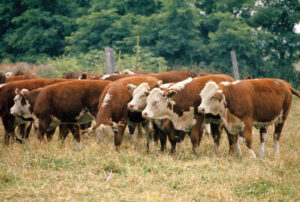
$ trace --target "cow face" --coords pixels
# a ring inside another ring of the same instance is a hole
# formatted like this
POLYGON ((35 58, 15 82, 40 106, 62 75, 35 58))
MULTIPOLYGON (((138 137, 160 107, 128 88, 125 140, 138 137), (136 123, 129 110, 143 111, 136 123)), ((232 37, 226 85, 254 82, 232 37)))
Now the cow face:
POLYGON ((145 118, 157 119, 161 119, 168 118, 168 110, 167 105, 168 105, 166 93, 162 90, 158 88, 153 88, 150 92, 150 93, 146 100, 147 104, 145 109, 143 110, 142 115, 145 118))
POLYGON ((200 94, 202 100, 200 105, 198 108, 198 112, 200 113, 216 115, 220 115, 224 112, 225 108, 225 97, 222 90, 220 90, 218 86, 215 82, 211 81, 207 83, 203 89, 200 94))
POLYGON ((29 118, 31 117, 30 106, 29 101, 25 98, 24 93, 29 92, 27 89, 22 89, 21 91, 18 89, 16 89, 15 92, 16 92, 16 96, 14 98, 14 104, 12 108, 11 106, 10 112, 11 114, 24 117, 25 118, 29 118))
POLYGON ((127 86, 130 91, 132 91, 132 96, 133 96, 132 100, 128 103, 128 109, 132 111, 141 111, 146 107, 147 101, 146 102, 147 96, 148 96, 150 91, 150 87, 149 84, 144 82, 145 83, 141 83, 137 88, 135 85, 130 84, 127 86))

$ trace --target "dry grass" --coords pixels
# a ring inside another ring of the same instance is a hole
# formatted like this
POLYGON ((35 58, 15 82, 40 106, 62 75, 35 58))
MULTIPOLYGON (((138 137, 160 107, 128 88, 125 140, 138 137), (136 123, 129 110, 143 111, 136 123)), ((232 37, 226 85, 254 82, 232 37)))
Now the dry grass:
MULTIPOLYGON (((292 109, 285 126, 280 144, 281 157, 276 159, 273 154, 273 138, 270 129, 266 147, 265 157, 254 159, 247 158, 246 146, 242 145, 243 153, 243 158, 230 157, 227 153, 228 149, 227 137, 223 134, 219 154, 213 154, 213 142, 211 137, 203 137, 199 154, 196 156, 191 153, 191 145, 188 137, 183 142, 175 155, 169 155, 170 144, 165 154, 158 151, 147 153, 145 149, 145 138, 140 139, 135 143, 130 140, 128 133, 125 135, 120 152, 115 152, 112 137, 107 137, 99 146, 96 142, 96 138, 84 139, 84 149, 76 152, 72 136, 68 137, 65 145, 61 145, 56 138, 51 142, 45 145, 41 145, 33 134, 25 145, 14 144, 8 148, 0 148, 0 200, 24 201, 31 200, 42 201, 73 200, 133 201, 201 201, 205 200, 218 201, 300 201, 300 99, 294 97, 292 109)), ((257 153, 259 149, 259 140, 258 131, 254 133, 254 148, 257 153)))

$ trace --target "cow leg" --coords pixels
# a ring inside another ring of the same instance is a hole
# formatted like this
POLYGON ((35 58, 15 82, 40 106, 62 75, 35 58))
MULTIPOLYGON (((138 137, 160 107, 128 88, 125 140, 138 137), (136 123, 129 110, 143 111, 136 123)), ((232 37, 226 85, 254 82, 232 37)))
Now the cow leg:
POLYGON ((197 154, 197 151, 199 147, 202 137, 203 133, 202 120, 197 119, 197 122, 196 123, 192 128, 190 136, 192 144, 192 150, 194 154, 197 154))
POLYGON ((128 127, 131 139, 135 142, 137 138, 136 134, 134 133, 136 128, 136 125, 128 124, 128 127))
POLYGON ((46 131, 46 135, 47 139, 48 142, 52 140, 53 134, 54 136, 55 130, 56 128, 53 129, 49 131, 46 131))
POLYGON ((69 131, 68 127, 64 124, 60 125, 59 126, 59 138, 62 144, 64 143, 65 139, 67 136, 69 132, 69 131))
POLYGON ((164 121, 163 126, 164 132, 165 130, 167 134, 170 142, 171 144, 171 153, 174 153, 176 150, 177 138, 175 134, 176 134, 176 130, 175 130, 173 125, 171 121, 168 119, 164 121))
POLYGON ((147 121, 143 123, 143 127, 144 127, 147 140, 147 150, 148 152, 152 150, 153 147, 154 149, 154 133, 152 121, 150 120, 151 121, 147 121))
MULTIPOLYGON (((80 124, 80 130, 84 130, 90 128, 92 123, 93 122, 88 122, 90 123, 80 124)), ((81 135, 83 136, 81 137, 88 138, 89 138, 89 134, 88 133, 84 131, 84 133, 83 131, 81 135)))
POLYGON ((248 147, 248 154, 250 158, 256 158, 256 155, 252 148, 252 122, 248 121, 245 121, 244 123, 245 125, 244 130, 243 132, 247 147, 248 147))
POLYGON ((49 118, 39 118, 39 124, 37 132, 37 138, 41 141, 45 140, 44 139, 44 135, 51 121, 51 119, 49 118))
POLYGON ((122 140, 127 124, 124 124, 124 126, 120 126, 119 125, 118 130, 119 131, 115 132, 114 144, 115 142, 116 151, 119 151, 122 140))
POLYGON ((210 123, 212 136, 214 140, 214 151, 217 152, 218 152, 220 141, 221 134, 223 129, 223 127, 221 123, 217 124, 210 123))
POLYGON ((241 154, 241 150, 239 146, 238 137, 239 135, 238 134, 236 135, 229 134, 227 131, 227 135, 229 143, 229 154, 232 155, 236 152, 236 153, 239 157, 241 154))
POLYGON ((142 136, 142 124, 138 124, 137 126, 138 132, 138 137, 141 138, 142 136))
POLYGON ((281 123, 279 123, 275 124, 274 140, 274 153, 276 157, 278 157, 280 153, 279 150, 279 142, 281 135, 282 130, 284 125, 284 121, 281 123))
POLYGON ((25 138, 28 139, 30 134, 33 122, 31 121, 30 121, 25 131, 25 138))
POLYGON ((166 141, 167 137, 165 133, 153 122, 154 136, 155 138, 159 138, 160 139, 161 147, 161 151, 164 151, 166 147, 166 141))
POLYGON ((10 136, 12 136, 14 140, 16 140, 22 142, 22 139, 17 137, 15 133, 15 129, 13 125, 15 120, 14 116, 10 115, 5 115, 7 116, 2 117, 2 121, 4 128, 4 146, 8 146, 9 144, 10 136))
POLYGON ((66 125, 69 130, 70 130, 73 135, 75 142, 77 151, 78 149, 79 151, 82 147, 81 139, 81 135, 80 128, 78 124, 68 124, 66 125))
POLYGON ((267 130, 264 126, 263 128, 260 128, 260 147, 259 156, 263 156, 264 155, 265 141, 266 143, 267 134, 267 130))

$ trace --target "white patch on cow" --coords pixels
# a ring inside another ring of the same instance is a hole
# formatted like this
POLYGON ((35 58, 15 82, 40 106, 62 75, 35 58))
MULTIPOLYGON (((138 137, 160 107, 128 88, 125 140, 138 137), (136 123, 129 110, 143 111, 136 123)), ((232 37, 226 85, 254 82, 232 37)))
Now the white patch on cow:
POLYGON ((237 80, 233 82, 225 81, 220 82, 220 84, 226 86, 235 85, 239 83, 240 81, 241 80, 237 80))
POLYGON ((235 145, 236 153, 237 156, 241 156, 242 154, 241 148, 240 147, 239 140, 238 140, 235 145))
POLYGON ((280 153, 279 152, 279 141, 275 139, 274 142, 274 151, 275 157, 278 157, 280 153))
POLYGON ((114 132, 111 126, 102 124, 96 129, 96 131, 98 143, 102 141, 103 140, 105 136, 114 136, 114 132))
POLYGON ((4 84, 0 84, 0 88, 1 88, 7 84, 5 82, 4 84))
POLYGON ((196 124, 196 120, 194 118, 194 107, 190 107, 188 111, 183 112, 183 116, 178 116, 172 109, 168 108, 168 104, 173 105, 176 103, 172 100, 163 95, 163 91, 159 88, 155 88, 150 91, 149 97, 148 95, 147 99, 147 103, 146 107, 143 111, 142 113, 143 115, 147 114, 146 118, 157 119, 169 119, 171 120, 173 124, 175 129, 184 131, 189 132, 194 124, 196 124))
POLYGON ((230 113, 229 109, 225 109, 225 113, 221 115, 221 119, 223 120, 224 124, 224 125, 229 132, 230 134, 234 134, 234 135, 239 133, 240 132, 244 130, 245 125, 243 121, 237 117, 230 113))
POLYGON ((222 98, 220 102, 215 96, 219 89, 218 85, 214 82, 212 81, 208 81, 205 86, 200 93, 201 101, 201 103, 199 107, 198 106, 198 110, 199 112, 202 108, 206 114, 221 115, 225 110, 225 105, 226 103, 224 94, 220 94, 222 95, 222 98))
POLYGON ((6 78, 13 76, 13 73, 12 72, 9 72, 5 73, 6 78))
POLYGON ((132 99, 128 104, 128 106, 131 106, 130 110, 135 111, 141 111, 145 108, 147 103, 146 98, 147 100, 147 95, 145 93, 150 91, 150 87, 148 83, 144 82, 139 85, 139 86, 134 89, 132 94, 133 98, 132 99))
POLYGON ((181 91, 181 90, 185 88, 185 84, 186 85, 191 82, 192 82, 193 79, 190 77, 182 81, 176 83, 169 88, 171 90, 181 91))
POLYGON ((109 94, 109 91, 105 96, 103 102, 101 106, 103 107, 107 106, 112 97, 113 96, 109 94))
POLYGON ((33 114, 32 113, 32 117, 34 121, 34 124, 35 128, 38 128, 39 125, 39 121, 38 117, 33 114))
POLYGON ((125 69, 125 71, 124 69, 122 73, 124 74, 128 74, 132 75, 135 74, 135 73, 128 69, 125 69))
POLYGON ((164 83, 166 84, 162 84, 158 87, 163 90, 170 88, 173 84, 174 86, 174 83, 164 83))
POLYGON ((262 141, 260 145, 260 147, 259 156, 263 156, 264 154, 265 144, 267 136, 267 133, 263 133, 262 136, 262 141))
POLYGON ((204 123, 203 121, 204 129, 204 133, 208 135, 211 134, 211 127, 209 123, 204 123))
POLYGON ((105 75, 104 75, 98 80, 104 80, 110 77, 112 75, 107 74, 105 75))
POLYGON ((256 158, 256 154, 255 153, 252 149, 248 149, 248 154, 249 158, 256 158))
MULTIPOLYGON (((10 112, 12 115, 21 116, 25 118, 32 118, 32 113, 30 111, 30 106, 29 101, 25 99, 25 105, 23 105, 21 104, 21 100, 23 99, 20 95, 16 95, 14 98, 14 105, 10 108, 10 112)), ((24 90, 23 88, 22 92, 24 90)))

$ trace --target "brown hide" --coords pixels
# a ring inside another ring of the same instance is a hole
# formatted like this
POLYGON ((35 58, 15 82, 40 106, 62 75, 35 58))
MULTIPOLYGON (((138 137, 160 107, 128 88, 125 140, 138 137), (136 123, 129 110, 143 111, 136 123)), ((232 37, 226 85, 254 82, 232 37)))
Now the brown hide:
POLYGON ((171 72, 155 73, 151 73, 144 75, 143 74, 135 75, 126 74, 112 75, 105 79, 105 80, 109 80, 114 81, 123 78, 127 77, 146 76, 146 75, 149 76, 155 77, 158 79, 163 81, 163 83, 177 82, 188 78, 189 77, 198 77, 196 76, 198 75, 193 72, 189 71, 173 71, 171 72))
POLYGON ((104 75, 100 74, 96 74, 88 73, 83 73, 80 75, 80 79, 87 79, 94 80, 98 80, 104 75))
POLYGON ((102 80, 97 81, 89 80, 77 80, 75 81, 71 81, 48 86, 42 89, 36 101, 34 110, 34 114, 39 118, 40 118, 52 115, 64 121, 75 121, 75 117, 79 115, 79 114, 83 108, 87 107, 92 115, 96 117, 97 113, 97 108, 100 96, 105 87, 111 82, 102 80))
POLYGON ((291 97, 292 92, 288 83, 282 80, 276 79, 254 79, 252 80, 244 80, 234 85, 225 86, 223 85, 219 85, 220 89, 222 89, 224 93, 226 99, 226 103, 227 107, 232 114, 243 120, 246 119, 251 119, 252 121, 263 122, 267 122, 272 120, 280 114, 282 109, 284 119, 285 119, 289 111, 292 95, 291 97))
POLYGON ((3 123, 5 131, 5 144, 8 145, 10 136, 9 136, 11 132, 14 136, 14 129, 13 124, 15 119, 13 115, 10 114, 10 108, 13 106, 14 102, 13 100, 16 94, 15 95, 15 90, 16 88, 21 89, 25 88, 26 89, 31 90, 35 89, 56 83, 61 82, 68 81, 70 80, 62 79, 31 79, 29 80, 14 81, 6 84, 0 88, 0 115, 2 118, 3 123))
POLYGON ((125 123, 127 123, 127 105, 133 97, 127 88, 127 84, 133 84, 137 86, 143 82, 148 82, 151 88, 156 85, 159 80, 155 78, 147 76, 136 76, 134 77, 129 77, 118 80, 110 84, 106 87, 99 100, 97 120, 96 119, 97 124, 93 128, 94 130, 102 124, 108 125, 112 125, 114 121, 115 123, 120 121, 125 123), (111 99, 106 106, 102 106, 104 99, 107 93, 111 94, 111 99))
POLYGON ((197 112, 197 107, 200 105, 201 101, 200 93, 203 88, 208 81, 214 81, 218 83, 222 81, 234 81, 234 79, 233 78, 229 76, 224 74, 219 74, 221 75, 207 75, 195 78, 189 83, 185 85, 185 86, 182 90, 178 91, 177 92, 173 99, 176 103, 173 107, 173 111, 179 115, 181 117, 184 111, 189 111, 189 107, 194 107, 197 112))

